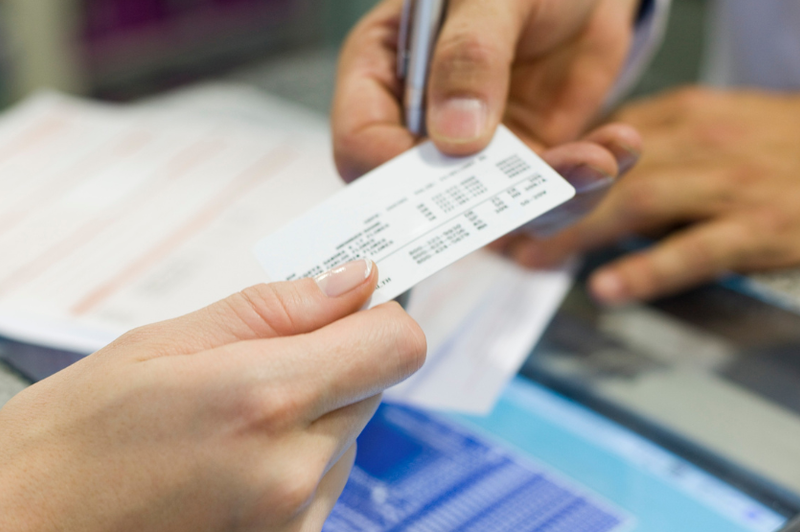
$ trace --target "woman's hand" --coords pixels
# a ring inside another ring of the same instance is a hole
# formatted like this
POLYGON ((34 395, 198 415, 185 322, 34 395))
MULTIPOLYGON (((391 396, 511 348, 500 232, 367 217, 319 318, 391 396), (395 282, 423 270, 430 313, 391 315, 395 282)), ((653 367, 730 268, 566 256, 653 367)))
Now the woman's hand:
POLYGON ((382 390, 410 376, 424 361, 426 346, 422 330, 394 303, 359 312, 374 290, 378 274, 369 262, 357 261, 318 279, 257 286, 188 316, 132 331, 101 351, 19 394, 0 411, 0 529, 6 532, 71 530, 90 531, 319 531, 345 485, 354 457, 354 441, 378 406, 382 390))
MULTIPOLYGON (((433 58, 428 97, 427 127, 431 138, 442 152, 457 156, 478 152, 488 144, 501 121, 536 150, 577 140, 585 132, 598 113, 620 73, 629 52, 639 0, 449 0, 448 15, 433 58)), ((418 140, 404 127, 401 106, 402 86, 396 75, 398 30, 403 0, 385 0, 361 21, 352 32, 342 52, 333 115, 335 154, 340 172, 348 182, 413 147, 418 140)))

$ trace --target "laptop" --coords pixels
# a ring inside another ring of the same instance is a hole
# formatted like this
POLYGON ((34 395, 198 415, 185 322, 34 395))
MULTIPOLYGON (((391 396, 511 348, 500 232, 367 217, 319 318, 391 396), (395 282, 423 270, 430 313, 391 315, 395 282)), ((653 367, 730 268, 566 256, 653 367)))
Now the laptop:
POLYGON ((800 501, 740 476, 719 476, 654 441, 576 401, 521 376, 512 383, 490 416, 477 418, 439 414, 385 403, 359 439, 356 464, 343 494, 325 526, 324 532, 365 531, 622 532, 696 531, 709 532, 800 532, 800 501))
POLYGON ((489 417, 472 417, 420 410, 397 404, 384 404, 361 436, 354 471, 324 530, 328 532, 358 531, 629 532, 800 532, 800 437, 800 315, 741 292, 737 283, 715 284, 644 306, 613 310, 595 307, 579 282, 522 370, 489 417))

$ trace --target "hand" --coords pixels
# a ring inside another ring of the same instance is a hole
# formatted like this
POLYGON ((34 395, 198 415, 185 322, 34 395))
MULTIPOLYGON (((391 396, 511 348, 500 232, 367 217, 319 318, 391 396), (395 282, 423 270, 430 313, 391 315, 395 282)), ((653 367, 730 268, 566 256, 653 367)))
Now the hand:
MULTIPOLYGON (((453 155, 468 155, 487 146, 501 120, 536 150, 576 140, 595 118, 618 76, 628 54, 639 0, 474 0, 450 0, 447 17, 433 61, 429 90, 428 132, 441 151, 453 155)), ((417 140, 404 128, 401 107, 402 86, 396 77, 397 37, 402 0, 384 0, 353 31, 342 51, 333 115, 334 144, 337 164, 346 181, 352 180, 414 146, 417 140)))
POLYGON ((625 174, 636 165, 642 151, 642 141, 638 132, 629 126, 621 124, 609 124, 598 129, 591 133, 581 141, 566 144, 543 151, 542 158, 569 182, 576 190, 575 197, 559 207, 541 216, 512 234, 500 239, 489 246, 492 250, 504 252, 510 243, 517 241, 520 235, 536 234, 540 238, 553 235, 576 223, 593 210, 603 199, 619 177, 625 174))
POLYGON ((622 110, 617 118, 638 127, 647 146, 641 164, 615 187, 596 211, 581 223, 546 242, 520 236, 505 249, 519 262, 529 266, 546 266, 558 262, 570 254, 610 244, 629 234, 653 236, 680 228, 650 249, 628 256, 596 272, 590 281, 591 292, 603 303, 617 304, 669 294, 716 278, 728 271, 749 272, 800 265, 800 158, 796 141, 800 136, 800 96, 759 92, 725 91, 691 88, 635 103, 622 110))
POLYGON ((134 330, 94 355, 17 395, 0 413, 0 529, 7 532, 65 530, 98 531, 319 531, 340 494, 354 460, 354 441, 377 408, 381 391, 411 375, 423 362, 426 344, 420 328, 394 303, 358 313, 375 288, 378 273, 361 260, 319 279, 257 286, 186 317, 134 330))

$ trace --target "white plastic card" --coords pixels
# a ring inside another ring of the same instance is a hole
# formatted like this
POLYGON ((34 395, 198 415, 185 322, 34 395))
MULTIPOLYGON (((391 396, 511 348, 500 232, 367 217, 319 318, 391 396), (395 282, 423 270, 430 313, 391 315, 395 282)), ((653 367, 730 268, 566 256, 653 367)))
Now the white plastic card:
POLYGON ((368 174, 301 217, 260 242, 254 253, 273 281, 292 280, 314 276, 358 258, 369 258, 377 264, 381 276, 370 306, 388 302, 440 270, 564 203, 575 195, 575 189, 506 128, 501 126, 489 147, 477 155, 466 158, 445 157, 430 142, 415 148, 368 174))

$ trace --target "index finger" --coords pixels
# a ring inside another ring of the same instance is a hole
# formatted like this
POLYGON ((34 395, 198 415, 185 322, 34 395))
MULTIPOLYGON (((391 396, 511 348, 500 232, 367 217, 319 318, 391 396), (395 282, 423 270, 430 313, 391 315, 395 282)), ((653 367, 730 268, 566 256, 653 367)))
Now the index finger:
POLYGON ((340 266, 323 275, 330 283, 335 273, 338 282, 356 283, 352 288, 332 297, 325 293, 317 280, 322 278, 257 285, 204 308, 184 316, 131 331, 106 349, 113 351, 123 345, 133 343, 138 346, 138 360, 168 356, 188 355, 243 341, 305 334, 321 328, 357 311, 368 301, 377 283, 377 272, 371 261, 360 260, 340 266))
POLYGON ((292 411, 309 424, 329 413, 365 400, 406 379, 420 368, 424 362, 427 348, 424 333, 397 303, 389 303, 347 317, 323 328, 305 335, 248 341, 226 346, 207 352, 208 362, 198 365, 213 371, 224 371, 235 376, 236 381, 255 391, 265 405, 285 405, 290 398, 292 411), (242 375, 247 382, 242 383, 242 375))
POLYGON ((332 121, 335 160, 340 173, 345 180, 349 182, 415 146, 416 138, 404 127, 400 96, 402 88, 396 74, 398 33, 403 0, 385 0, 356 26, 344 46, 340 60, 336 91, 333 104, 332 121))
POLYGON ((309 335, 318 351, 309 350, 304 360, 310 377, 316 376, 320 386, 313 418, 318 418, 325 414, 378 395, 388 388, 403 381, 419 370, 425 360, 427 349, 425 334, 417 324, 397 303, 388 303, 364 312, 357 313, 309 335), (324 361, 326 371, 320 371, 320 361, 324 361))
POLYGON ((611 305, 619 305, 637 300, 648 300, 660 296, 672 294, 707 281, 711 281, 728 271, 735 269, 747 258, 761 252, 761 240, 746 219, 720 219, 698 225, 669 237, 652 248, 623 258, 595 273, 590 280, 590 288, 593 295, 602 302, 611 305))

